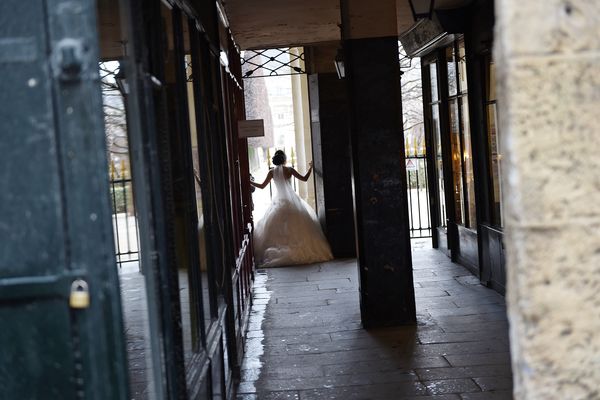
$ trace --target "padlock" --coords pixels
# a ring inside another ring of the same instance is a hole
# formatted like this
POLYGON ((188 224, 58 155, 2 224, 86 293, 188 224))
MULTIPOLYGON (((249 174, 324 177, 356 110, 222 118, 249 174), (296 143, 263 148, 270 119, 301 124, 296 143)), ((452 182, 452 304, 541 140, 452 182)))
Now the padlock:
POLYGON ((81 279, 77 279, 72 283, 71 288, 69 302, 70 307, 76 309, 84 309, 89 307, 90 302, 90 298, 88 285, 85 281, 81 279))

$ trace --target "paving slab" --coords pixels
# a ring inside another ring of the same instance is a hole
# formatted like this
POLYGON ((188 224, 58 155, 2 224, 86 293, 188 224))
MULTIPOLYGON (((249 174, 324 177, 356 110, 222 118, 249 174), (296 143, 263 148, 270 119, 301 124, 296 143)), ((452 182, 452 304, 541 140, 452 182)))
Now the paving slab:
POLYGON ((355 260, 349 259, 304 266, 283 267, 261 270, 267 277, 266 281, 255 289, 255 311, 251 314, 241 378, 237 390, 237 400, 323 399, 364 400, 502 400, 511 398, 512 381, 505 302, 503 297, 480 284, 477 278, 436 250, 422 246, 413 252, 413 261, 418 323, 414 326, 368 330, 362 329, 359 310, 358 271, 355 260))

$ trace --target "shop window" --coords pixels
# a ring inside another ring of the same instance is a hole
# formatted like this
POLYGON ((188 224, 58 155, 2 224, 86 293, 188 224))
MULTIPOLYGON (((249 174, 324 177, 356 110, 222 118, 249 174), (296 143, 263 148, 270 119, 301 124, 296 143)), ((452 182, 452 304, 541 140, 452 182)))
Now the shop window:
POLYGON ((451 146, 453 185, 455 208, 455 219, 456 223, 475 230, 477 226, 474 175, 468 101, 468 89, 466 69, 466 55, 464 41, 461 37, 455 45, 446 48, 446 59, 448 70, 448 87, 451 146))
POLYGON ((426 66, 426 81, 431 98, 428 105, 431 117, 431 128, 433 155, 436 170, 440 223, 444 228, 447 224, 448 207, 455 223, 470 229, 477 229, 477 223, 474 166, 468 95, 466 52, 463 38, 460 38, 451 45, 436 53, 436 58, 426 66), (444 168, 451 168, 446 179, 444 173, 444 168), (443 154, 447 154, 449 158, 444 166, 443 154), (447 123, 443 117, 448 117, 447 123), (445 148, 447 142, 450 148, 445 148))
POLYGON ((434 104, 432 107, 432 123, 435 151, 435 163, 437 171, 437 176, 439 199, 440 225, 441 226, 445 227, 447 218, 446 211, 444 181, 444 177, 442 153, 440 121, 439 108, 439 104, 434 104))
POLYGON ((504 222, 502 208, 502 183, 501 179, 502 163, 502 153, 501 144, 499 139, 497 110, 496 105, 496 88, 495 65, 491 57, 488 57, 486 64, 486 104, 487 124, 488 146, 489 170, 492 187, 491 206, 491 219, 490 223, 495 226, 502 227, 504 222))
POLYGON ((208 262, 206 236, 205 210, 202 192, 202 185, 200 155, 204 153, 204 149, 200 148, 198 138, 198 128, 195 109, 195 98, 193 80, 191 55, 185 55, 188 77, 187 90, 190 124, 190 131, 195 194, 196 205, 198 220, 197 228, 198 230, 198 241, 200 265, 199 277, 200 277, 199 297, 201 298, 202 312, 205 321, 203 326, 209 326, 211 322, 211 312, 210 305, 212 300, 209 293, 207 271, 208 262))
POLYGON ((460 93, 467 93, 468 85, 467 86, 466 57, 465 48, 464 44, 464 40, 461 39, 458 44, 458 52, 457 63, 459 87, 460 93))
POLYGON ((448 88, 448 92, 449 96, 453 96, 457 95, 457 79, 456 64, 454 47, 453 46, 446 48, 446 62, 447 66, 448 88))
POLYGON ((450 111, 450 126, 451 146, 452 164, 453 186, 455 209, 455 222, 458 224, 463 224, 465 220, 463 203, 464 204, 463 186, 462 161, 460 122, 458 103, 457 99, 456 99, 450 101, 449 105, 450 111))
POLYGON ((447 216, 446 211, 445 197, 444 172, 442 154, 441 125, 440 116, 440 103, 436 63, 430 63, 429 68, 431 99, 430 107, 431 107, 434 152, 439 198, 439 215, 440 217, 439 226, 446 227, 447 216))
MULTIPOLYGON (((206 202, 214 192, 214 183, 210 182, 209 167, 210 152, 207 134, 210 130, 209 109, 213 109, 211 101, 215 92, 212 86, 209 62, 215 63, 204 37, 193 23, 184 21, 183 28, 190 45, 186 49, 185 61, 186 69, 186 82, 190 128, 190 135, 195 195, 195 202, 197 213, 197 235, 193 236, 198 241, 199 263, 192 272, 195 286, 193 299, 197 317, 200 321, 199 327, 205 329, 201 333, 205 342, 205 335, 217 316, 217 294, 218 290, 215 285, 214 256, 210 251, 207 241, 211 212, 206 206, 206 202)), ((195 346, 197 352, 201 346, 195 346)))
POLYGON ((431 102, 435 102, 439 101, 438 85, 437 78, 437 64, 433 63, 429 65, 430 75, 431 98, 431 102))
POLYGON ((205 206, 208 188, 206 162, 208 155, 207 149, 201 136, 206 120, 204 110, 198 108, 198 98, 202 97, 202 92, 197 90, 198 83, 205 81, 205 72, 198 61, 202 56, 198 54, 199 46, 192 46, 191 43, 199 43, 200 33, 185 13, 176 8, 170 9, 163 4, 162 10, 166 31, 167 44, 169 51, 165 70, 169 108, 170 128, 173 132, 171 146, 172 151, 178 156, 174 158, 172 169, 178 187, 174 191, 177 235, 175 243, 179 257, 177 274, 179 290, 180 310, 184 360, 189 367, 194 354, 204 351, 207 331, 216 316, 216 303, 215 288, 210 285, 211 277, 211 256, 207 243, 207 221, 209 214, 205 206))
POLYGON ((475 198, 475 181, 473 169, 473 161, 469 114, 468 104, 464 100, 461 104, 462 116, 461 121, 463 125, 462 128, 464 145, 463 152, 463 161, 465 173, 464 180, 466 192, 467 207, 469 226, 471 228, 476 229, 476 223, 477 219, 476 215, 475 198))

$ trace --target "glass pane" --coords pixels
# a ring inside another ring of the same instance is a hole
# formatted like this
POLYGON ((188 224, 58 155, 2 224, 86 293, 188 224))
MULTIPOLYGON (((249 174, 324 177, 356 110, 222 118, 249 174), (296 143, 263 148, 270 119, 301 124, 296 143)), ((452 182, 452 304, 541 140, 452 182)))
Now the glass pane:
POLYGON ((432 124, 434 143, 434 152, 437 176, 439 203, 440 226, 445 227, 447 218, 445 201, 444 180, 441 138, 439 107, 438 105, 432 105, 432 124))
POLYGON ((467 83, 466 55, 465 50, 464 39, 461 39, 458 44, 458 69, 459 89, 461 93, 466 93, 468 88, 467 83))
POLYGON ((462 162, 459 119, 458 106, 457 100, 450 100, 450 116, 452 167, 454 200, 455 204, 455 220, 457 224, 463 224, 465 220, 463 204, 464 204, 462 172, 462 162))
MULTIPOLYGON (((189 201, 189 192, 180 189, 174 196, 177 217, 175 224, 177 232, 176 241, 176 250, 179 255, 178 262, 178 279, 184 356, 186 363, 190 360, 197 342, 198 323, 194 306, 194 290, 192 277, 192 270, 198 260, 191 255, 189 243, 192 239, 192 234, 189 230, 191 222, 187 220, 189 213, 182 205, 189 201)), ((176 37, 179 33, 174 29, 175 18, 171 9, 162 4, 161 9, 167 32, 167 45, 170 50, 167 54, 167 65, 174 66, 183 61, 180 54, 175 52, 175 43, 176 37)), ((178 88, 180 84, 175 67, 166 68, 165 79, 170 91, 169 101, 170 117, 174 120, 178 120, 181 114, 176 111, 178 107, 185 106, 178 101, 178 88)), ((176 130, 172 133, 176 137, 181 137, 181 142, 172 142, 175 146, 174 151, 187 148, 184 136, 187 132, 182 121, 178 121, 176 130)), ((183 165, 179 158, 173 162, 174 179, 182 179, 185 173, 183 165)), ((187 110, 183 110, 183 115, 187 116, 187 110)))
POLYGON ((496 77, 495 64, 491 58, 488 62, 487 85, 487 101, 496 101, 496 77))
POLYGON ((475 189, 473 168, 472 147, 469 120, 469 115, 468 100, 466 96, 462 96, 461 103, 462 118, 461 123, 463 135, 463 145, 464 149, 463 154, 463 159, 465 171, 465 185, 467 193, 468 222, 466 226, 473 229, 477 228, 476 212, 475 189))
POLYGON ((433 102, 438 101, 439 97, 438 90, 437 69, 437 64, 433 63, 429 65, 430 78, 431 94, 431 101, 433 102))
MULTIPOLYGON (((198 288, 205 328, 209 325, 211 320, 211 301, 212 297, 209 292, 207 270, 208 263, 206 239, 206 229, 204 215, 204 206, 201 188, 202 184, 200 161, 200 157, 203 152, 199 145, 198 136, 198 120, 196 116, 194 89, 191 55, 187 54, 185 59, 186 67, 186 76, 188 77, 187 90, 189 113, 192 157, 194 180, 196 206, 198 219, 197 225, 200 266, 199 264, 197 274, 200 278, 200 287, 198 288)), ((195 74, 199 77, 201 74, 195 74)), ((196 35, 196 32, 191 33, 196 35)), ((187 27, 187 23, 184 27, 187 27)))
POLYGON ((497 128, 497 122, 496 103, 488 105, 487 110, 487 118, 490 164, 491 177, 493 189, 492 204, 492 219, 491 223, 496 226, 503 226, 502 199, 502 183, 501 179, 502 161, 502 153, 497 128))
POLYGON ((155 291, 152 286, 147 285, 142 266, 142 260, 148 260, 146 252, 143 258, 139 245, 138 217, 135 207, 131 161, 129 154, 129 144, 125 100, 122 90, 117 81, 121 66, 117 60, 100 62, 99 66, 100 82, 102 94, 105 128, 105 135, 108 154, 110 200, 112 208, 113 231, 118 269, 125 337, 127 350, 130 400, 148 400, 155 399, 156 385, 154 378, 159 371, 155 370, 152 363, 153 351, 150 324, 150 310, 157 305, 152 304, 154 297, 146 295, 155 291))
POLYGON ((449 96, 453 96, 457 94, 457 79, 455 59, 454 46, 446 48, 446 54, 447 72, 449 96))

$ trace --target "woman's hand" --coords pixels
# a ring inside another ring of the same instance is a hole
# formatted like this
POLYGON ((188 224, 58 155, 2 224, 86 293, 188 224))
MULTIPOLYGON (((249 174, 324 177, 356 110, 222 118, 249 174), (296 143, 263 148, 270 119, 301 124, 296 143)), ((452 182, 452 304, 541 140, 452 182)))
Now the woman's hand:
POLYGON ((289 168, 290 171, 293 176, 302 181, 305 182, 309 179, 310 176, 312 171, 313 165, 312 161, 311 161, 308 163, 309 167, 305 175, 304 176, 299 174, 294 168, 289 168))

